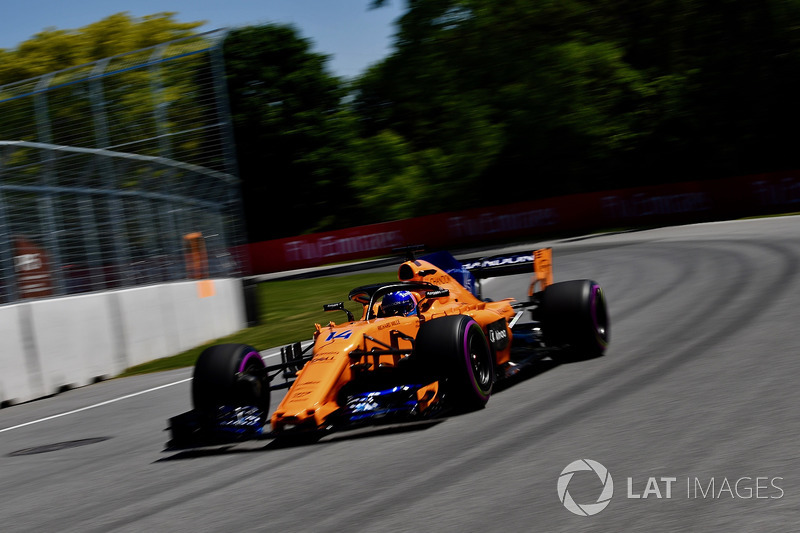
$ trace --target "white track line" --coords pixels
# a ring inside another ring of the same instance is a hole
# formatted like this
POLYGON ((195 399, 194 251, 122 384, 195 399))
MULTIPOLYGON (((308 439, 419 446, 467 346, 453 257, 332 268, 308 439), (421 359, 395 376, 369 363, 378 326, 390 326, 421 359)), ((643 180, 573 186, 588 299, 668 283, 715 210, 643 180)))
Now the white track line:
POLYGON ((51 420, 81 412, 103 406, 121 401, 169 387, 187 382, 191 380, 191 378, 187 378, 182 380, 127 395, 81 408, 51 416, 28 422, 14 426, 2 429, 0 429, 0 433, 51 420))
MULTIPOLYGON (((0 433, 55 419, 89 410, 135 397, 190 381, 193 378, 187 378, 182 380, 141 391, 116 398, 88 406, 62 413, 31 421, 7 428, 0 429, 0 433)), ((265 359, 277 356, 279 352, 275 353, 267 354, 262 353, 262 357, 265 359)))

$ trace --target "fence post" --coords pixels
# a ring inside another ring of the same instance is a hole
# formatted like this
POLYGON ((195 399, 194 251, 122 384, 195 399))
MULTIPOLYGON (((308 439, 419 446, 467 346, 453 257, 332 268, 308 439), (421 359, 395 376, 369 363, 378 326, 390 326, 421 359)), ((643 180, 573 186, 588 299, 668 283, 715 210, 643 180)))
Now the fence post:
MULTIPOLYGON (((45 244, 46 250, 52 261, 53 269, 51 275, 56 295, 62 295, 66 293, 63 277, 59 238, 59 227, 56 219, 53 198, 55 194, 56 173, 54 162, 54 154, 46 149, 42 154, 43 171, 40 178, 40 184, 45 187, 45 191, 39 196, 39 208, 41 220, 39 226, 40 235, 34 237, 41 237, 45 244)), ((41 143, 52 143, 52 136, 48 109, 47 90, 54 76, 53 72, 42 77, 36 87, 34 98, 38 135, 41 143)))

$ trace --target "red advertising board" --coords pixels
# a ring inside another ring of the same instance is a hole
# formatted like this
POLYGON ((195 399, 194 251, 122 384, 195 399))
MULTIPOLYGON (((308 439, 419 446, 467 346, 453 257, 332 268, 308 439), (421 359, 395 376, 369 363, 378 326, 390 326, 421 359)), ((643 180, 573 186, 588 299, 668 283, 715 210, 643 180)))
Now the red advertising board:
POLYGON ((252 273, 257 274, 297 269, 388 254, 395 248, 422 243, 431 249, 462 246, 511 239, 536 238, 540 236, 632 226, 688 223, 700 221, 727 219, 783 211, 800 211, 800 171, 681 183, 590 193, 432 215, 423 217, 247 244, 252 273))
POLYGON ((47 255, 43 249, 24 237, 14 237, 14 264, 19 298, 26 298, 45 297, 53 295, 53 286, 49 261, 47 255))

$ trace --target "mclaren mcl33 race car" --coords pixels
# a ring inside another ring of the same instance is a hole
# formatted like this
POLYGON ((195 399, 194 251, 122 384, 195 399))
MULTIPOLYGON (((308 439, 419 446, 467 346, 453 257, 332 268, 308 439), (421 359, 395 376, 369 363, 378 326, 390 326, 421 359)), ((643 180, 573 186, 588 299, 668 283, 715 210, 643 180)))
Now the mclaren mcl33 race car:
POLYGON ((405 248, 406 259, 397 270, 399 281, 356 287, 348 297, 362 306, 361 317, 357 317, 341 302, 324 305, 326 311, 341 313, 342 323, 316 324, 311 344, 298 343, 281 348, 281 364, 267 365, 256 348, 238 344, 214 345, 201 353, 194 368, 192 387, 193 410, 169 419, 170 439, 168 450, 263 439, 323 436, 329 432, 375 424, 412 422, 440 416, 447 411, 478 409, 487 403, 497 382, 515 375, 528 364, 548 356, 555 359, 571 354, 587 358, 603 355, 609 340, 609 320, 603 289, 591 279, 553 283, 551 248, 528 254, 492 257, 462 264, 445 251, 415 258, 418 247, 405 248), (480 288, 482 279, 532 271, 527 301, 482 299, 480 288), (275 410, 270 412, 271 390, 289 389, 275 410))

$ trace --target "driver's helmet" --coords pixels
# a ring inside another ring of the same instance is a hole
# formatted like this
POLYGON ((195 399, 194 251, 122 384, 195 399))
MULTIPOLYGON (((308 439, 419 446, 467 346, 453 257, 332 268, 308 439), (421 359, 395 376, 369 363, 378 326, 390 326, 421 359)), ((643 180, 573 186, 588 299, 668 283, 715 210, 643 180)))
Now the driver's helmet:
POLYGON ((397 291, 386 294, 383 298, 380 308, 380 316, 409 316, 417 314, 416 305, 416 300, 413 294, 408 291, 397 291))

